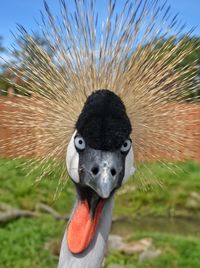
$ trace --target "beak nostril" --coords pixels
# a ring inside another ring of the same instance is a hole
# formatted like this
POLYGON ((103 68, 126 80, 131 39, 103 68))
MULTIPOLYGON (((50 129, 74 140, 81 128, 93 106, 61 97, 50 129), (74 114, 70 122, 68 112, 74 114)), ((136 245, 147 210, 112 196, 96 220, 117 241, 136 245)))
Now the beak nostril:
POLYGON ((92 171, 93 175, 97 175, 99 171, 99 168, 97 167, 93 167, 91 171, 92 171))
POLYGON ((115 176, 117 172, 116 171, 113 167, 111 170, 112 177, 113 176, 115 176))

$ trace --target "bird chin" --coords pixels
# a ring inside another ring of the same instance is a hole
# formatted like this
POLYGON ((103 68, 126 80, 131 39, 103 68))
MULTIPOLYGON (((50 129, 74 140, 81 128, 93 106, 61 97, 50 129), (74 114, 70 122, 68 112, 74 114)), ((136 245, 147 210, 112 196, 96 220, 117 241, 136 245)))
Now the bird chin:
POLYGON ((77 203, 75 207, 74 211, 69 223, 67 233, 67 242, 69 250, 74 254, 79 254, 85 251, 89 246, 93 240, 95 236, 106 200, 110 198, 113 193, 106 199, 99 196, 94 190, 87 186, 81 186, 76 183, 77 195, 77 203))

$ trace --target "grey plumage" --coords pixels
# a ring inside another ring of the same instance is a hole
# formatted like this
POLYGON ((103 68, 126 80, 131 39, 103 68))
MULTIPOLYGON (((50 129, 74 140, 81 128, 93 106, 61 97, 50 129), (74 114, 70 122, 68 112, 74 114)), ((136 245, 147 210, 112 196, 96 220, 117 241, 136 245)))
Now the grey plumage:
POLYGON ((94 240, 92 241, 90 245, 83 253, 74 255, 69 251, 67 246, 66 231, 65 232, 62 243, 61 247, 60 256, 58 267, 59 268, 101 268, 107 245, 107 240, 111 225, 112 219, 112 211, 114 200, 114 195, 112 195, 106 202, 102 212, 97 231, 94 240))

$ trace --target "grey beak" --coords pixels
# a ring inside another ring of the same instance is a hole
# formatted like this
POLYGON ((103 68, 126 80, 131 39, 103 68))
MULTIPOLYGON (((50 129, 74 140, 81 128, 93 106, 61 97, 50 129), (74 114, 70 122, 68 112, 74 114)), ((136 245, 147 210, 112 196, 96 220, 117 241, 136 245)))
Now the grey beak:
POLYGON ((82 185, 88 186, 94 190, 101 198, 108 198, 113 190, 119 187, 123 178, 124 174, 124 160, 120 152, 121 151, 109 152, 99 150, 95 150, 91 148, 87 148, 83 155, 79 158, 80 174, 80 180, 82 185))
POLYGON ((113 167, 114 162, 113 164, 110 160, 112 160, 108 158, 107 160, 105 159, 102 160, 102 162, 100 162, 99 167, 97 166, 91 169, 91 177, 87 183, 88 187, 89 186, 98 193, 99 196, 103 198, 108 198, 110 195, 113 189, 115 188, 117 180, 117 172, 115 167, 113 167))

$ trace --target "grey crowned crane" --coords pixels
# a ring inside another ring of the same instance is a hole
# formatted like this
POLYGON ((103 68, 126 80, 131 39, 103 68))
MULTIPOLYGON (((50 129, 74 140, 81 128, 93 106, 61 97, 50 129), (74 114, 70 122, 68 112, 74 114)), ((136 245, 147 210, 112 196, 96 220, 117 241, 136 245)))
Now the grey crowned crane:
POLYGON ((114 93, 108 90, 97 90, 88 97, 76 123, 76 128, 68 146, 66 158, 67 168, 69 174, 75 186, 77 194, 77 199, 74 207, 62 242, 59 263, 59 268, 100 268, 104 257, 109 232, 112 220, 112 211, 115 192, 134 172, 132 142, 130 136, 132 128, 123 103, 121 99, 114 93))
MULTIPOLYGON (((33 156, 33 169, 38 166, 42 168, 41 176, 37 181, 53 170, 59 169, 62 158, 62 164, 59 185, 66 182, 63 170, 67 142, 68 146, 66 158, 67 170, 76 188, 77 200, 63 238, 58 268, 100 268, 103 260, 112 218, 112 210, 115 192, 134 172, 134 163, 131 137, 134 141, 135 164, 140 160, 153 160, 168 159, 172 156, 173 161, 196 156, 196 147, 192 146, 185 151, 184 146, 190 142, 198 132, 196 128, 198 120, 189 116, 198 112, 195 105, 184 105, 183 100, 191 100, 191 96, 198 96, 199 87, 194 85, 196 74, 193 69, 194 64, 185 68, 184 60, 194 49, 194 45, 190 41, 190 35, 182 35, 183 26, 179 23, 176 16, 170 16, 170 9, 166 1, 145 0, 105 1, 105 8, 101 13, 97 4, 104 1, 69 0, 60 0, 60 16, 54 16, 45 1, 45 14, 42 18, 41 32, 50 54, 23 27, 19 27, 19 36, 23 42, 17 42, 16 64, 10 63, 10 70, 24 83, 14 84, 19 94, 30 96, 28 104, 18 98, 17 102, 4 101, 3 105, 7 105, 7 110, 18 108, 16 113, 4 112, 4 125, 20 135, 15 135, 11 145, 9 138, 0 138, 1 149, 12 148, 18 157, 33 156), (132 135, 131 123, 135 127, 132 135), (24 40, 27 45, 24 54, 24 40), (185 131, 191 128, 196 131, 185 131), (34 129, 35 140, 33 142, 33 133, 34 129)), ((145 177, 149 181, 147 168, 145 177)))

